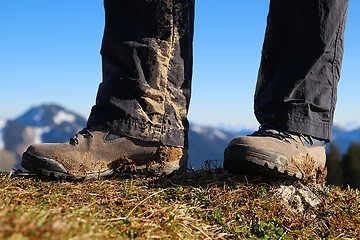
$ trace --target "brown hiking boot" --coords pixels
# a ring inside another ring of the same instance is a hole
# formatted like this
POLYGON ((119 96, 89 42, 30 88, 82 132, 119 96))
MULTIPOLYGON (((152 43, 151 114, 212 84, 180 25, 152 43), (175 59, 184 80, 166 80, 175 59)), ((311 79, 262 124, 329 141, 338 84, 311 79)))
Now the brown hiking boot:
POLYGON ((187 167, 187 150, 182 148, 164 146, 159 143, 143 141, 126 137, 123 137, 99 130, 95 130, 83 129, 66 143, 54 143, 36 144, 29 147, 23 155, 21 165, 26 169, 32 172, 38 172, 48 176, 52 174, 57 178, 88 179, 97 178, 111 175, 115 173, 138 173, 157 176, 164 175, 169 175, 178 172, 186 171, 187 167))
POLYGON ((305 181, 312 181, 323 182, 326 175, 325 163, 326 163, 325 142, 309 136, 305 136, 301 134, 295 134, 277 130, 269 126, 262 126, 259 130, 248 136, 239 137, 232 140, 225 150, 224 157, 224 168, 230 172, 242 174, 247 174, 251 173, 280 178, 288 178, 299 179, 305 181))

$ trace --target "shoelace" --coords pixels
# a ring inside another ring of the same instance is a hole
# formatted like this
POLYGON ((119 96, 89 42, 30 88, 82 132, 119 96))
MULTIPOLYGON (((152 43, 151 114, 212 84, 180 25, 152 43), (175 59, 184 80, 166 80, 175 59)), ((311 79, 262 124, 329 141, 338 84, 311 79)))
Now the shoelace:
POLYGON ((295 133, 291 133, 281 130, 278 129, 273 126, 268 124, 263 124, 265 125, 260 126, 259 130, 258 130, 253 133, 249 135, 254 136, 266 136, 273 137, 286 142, 290 143, 289 139, 299 142, 299 141, 304 145, 309 147, 314 146, 321 146, 325 145, 326 141, 318 139, 302 134, 295 133))
POLYGON ((77 133, 76 133, 74 137, 70 138, 70 144, 77 145, 79 144, 79 139, 78 139, 80 135, 84 137, 85 138, 93 137, 94 136, 91 131, 87 128, 85 128, 81 130, 77 133))
POLYGON ((273 137, 277 139, 285 141, 290 143, 290 141, 288 139, 296 140, 292 135, 284 131, 282 131, 268 125, 263 125, 258 128, 260 129, 256 131, 253 133, 249 135, 254 136, 266 136, 273 137))

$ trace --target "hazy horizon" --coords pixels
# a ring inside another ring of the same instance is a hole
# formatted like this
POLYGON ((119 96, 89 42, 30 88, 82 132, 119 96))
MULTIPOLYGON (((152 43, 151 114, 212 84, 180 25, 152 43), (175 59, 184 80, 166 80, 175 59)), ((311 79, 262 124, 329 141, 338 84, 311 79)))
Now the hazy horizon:
MULTIPOLYGON (((249 129, 253 130, 257 129, 259 125, 257 121, 250 123, 231 122, 231 121, 226 122, 226 121, 213 124, 204 122, 200 122, 189 119, 189 122, 194 125, 199 125, 213 127, 217 127, 223 129, 223 130, 234 131, 245 129, 249 129)), ((72 112, 86 119, 87 119, 88 116, 86 116, 68 106, 63 105, 59 103, 51 102, 45 102, 41 103, 29 106, 19 113, 12 117, 5 117, 0 115, 0 129, 4 124, 3 120, 13 120, 18 117, 30 110, 31 108, 46 105, 56 105, 63 108, 68 111, 72 112)), ((334 126, 340 127, 346 130, 352 130, 360 127, 360 118, 358 119, 353 119, 344 124, 334 122, 334 126)))

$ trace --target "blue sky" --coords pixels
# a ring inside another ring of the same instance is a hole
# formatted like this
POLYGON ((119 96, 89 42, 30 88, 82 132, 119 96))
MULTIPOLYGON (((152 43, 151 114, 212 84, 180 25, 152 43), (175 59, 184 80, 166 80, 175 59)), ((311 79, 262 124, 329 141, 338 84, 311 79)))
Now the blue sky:
MULTIPOLYGON (((44 103, 57 103, 86 117, 95 100, 98 85, 101 80, 101 62, 99 53, 104 23, 104 14, 101 0, 52 1, 44 0, 31 1, 27 0, 0 0, 0 79, 1 83, 0 108, 0 117, 13 118, 30 107, 44 103)), ((229 124, 236 124, 256 126, 256 121, 253 115, 253 97, 259 64, 269 2, 265 0, 242 1, 236 0, 224 0, 221 4, 214 0, 197 0, 194 47, 194 67, 192 99, 190 107, 189 119, 194 122, 208 125, 229 124)), ((349 10, 342 75, 339 86, 335 122, 344 125, 360 118, 360 113, 357 109, 360 99, 360 84, 358 70, 360 66, 360 35, 359 20, 360 0, 352 0, 349 10)))

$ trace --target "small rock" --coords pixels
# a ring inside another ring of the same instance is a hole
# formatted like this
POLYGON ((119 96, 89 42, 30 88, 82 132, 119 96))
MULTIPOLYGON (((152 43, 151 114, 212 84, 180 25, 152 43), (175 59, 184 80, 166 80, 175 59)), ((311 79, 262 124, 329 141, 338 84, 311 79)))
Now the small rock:
POLYGON ((298 213, 303 213, 309 209, 317 206, 321 201, 308 187, 297 181, 289 181, 287 182, 278 182, 273 184, 274 188, 275 194, 279 196, 283 203, 285 207, 286 207, 292 211, 298 213))

